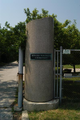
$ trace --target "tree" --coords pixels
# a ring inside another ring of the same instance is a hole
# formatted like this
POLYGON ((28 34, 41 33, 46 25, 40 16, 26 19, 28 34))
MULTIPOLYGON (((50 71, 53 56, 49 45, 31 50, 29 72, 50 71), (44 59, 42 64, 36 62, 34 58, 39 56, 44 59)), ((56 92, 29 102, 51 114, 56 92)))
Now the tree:
POLYGON ((27 17, 26 19, 26 23, 30 22, 31 20, 44 18, 45 17, 50 17, 54 18, 54 36, 55 48, 58 49, 61 47, 59 46, 63 46, 63 48, 74 48, 78 46, 76 45, 80 45, 80 44, 77 43, 79 43, 80 33, 78 29, 76 27, 76 22, 75 20, 73 24, 72 25, 70 20, 66 20, 63 24, 61 23, 57 20, 57 16, 53 14, 51 15, 49 15, 47 10, 42 9, 42 13, 40 14, 37 13, 40 12, 36 9, 33 10, 32 13, 30 12, 29 8, 26 9, 24 9, 24 11, 27 17))
POLYGON ((70 64, 72 67, 73 65, 74 73, 76 72, 75 69, 75 65, 79 65, 80 63, 80 51, 71 51, 71 54, 63 54, 63 62, 64 66, 66 64, 70 64))
MULTIPOLYGON (((76 28, 76 24, 74 21, 74 24, 70 25, 66 28, 67 34, 67 38, 66 43, 68 39, 70 42, 69 41, 70 47, 67 49, 80 49, 80 33, 78 29, 76 28)), ((69 55, 63 55, 63 64, 69 64, 73 66, 74 70, 75 73, 75 65, 80 64, 80 58, 79 60, 80 57, 78 57, 80 54, 80 52, 76 52, 78 51, 74 52, 70 52, 72 53, 69 55)), ((65 47, 64 48, 65 50, 65 47)))
POLYGON ((14 26, 16 27, 11 27, 9 23, 7 22, 5 23, 5 27, 1 28, 1 24, 0 27, 0 62, 2 58, 7 55, 8 56, 10 57, 6 57, 6 61, 9 61, 7 62, 14 60, 14 57, 12 56, 16 56, 17 59, 18 54, 18 50, 20 45, 25 51, 25 45, 26 45, 25 43, 27 39, 26 32, 25 33, 26 29, 26 24, 32 20, 39 19, 46 17, 50 17, 54 18, 54 48, 56 49, 60 49, 60 45, 61 46, 65 49, 73 49, 77 48, 76 49, 80 48, 80 32, 76 27, 76 22, 75 20, 73 24, 72 25, 70 20, 66 20, 63 24, 57 20, 57 16, 53 14, 51 15, 49 15, 47 10, 42 9, 42 13, 39 14, 39 11, 36 9, 33 10, 32 13, 30 12, 29 8, 25 9, 24 10, 24 11, 26 15, 26 21, 24 22, 20 22, 16 25, 14 26))
MULTIPOLYGON (((44 18, 45 17, 50 17, 54 18, 54 48, 56 49, 60 49, 60 45, 61 47, 62 45, 63 49, 76 49, 80 48, 80 32, 76 27, 76 22, 75 19, 73 24, 72 25, 70 20, 66 20, 63 24, 61 23, 57 20, 57 16, 53 14, 51 15, 49 15, 47 10, 42 9, 42 13, 40 14, 38 14, 38 10, 36 9, 33 10, 32 13, 30 12, 29 8, 26 9, 24 9, 24 11, 27 17, 26 19, 26 23, 30 22, 31 20, 44 18)), ((63 64, 69 64, 69 62, 72 66, 73 64, 74 70, 75 72, 75 64, 80 64, 80 62, 75 60, 74 57, 75 59, 75 54, 74 56, 72 52, 71 56, 67 56, 67 60, 65 56, 63 59, 63 63, 64 62, 63 64), (73 60, 74 58, 74 62, 73 60)))
POLYGON ((0 28, 0 63, 1 61, 4 62, 10 62, 16 60, 18 57, 18 50, 20 45, 23 49, 25 49, 25 43, 26 39, 25 30, 25 22, 23 22, 17 23, 19 24, 14 27, 14 28, 10 26, 11 25, 7 22, 6 21, 5 26, 6 27, 0 28))

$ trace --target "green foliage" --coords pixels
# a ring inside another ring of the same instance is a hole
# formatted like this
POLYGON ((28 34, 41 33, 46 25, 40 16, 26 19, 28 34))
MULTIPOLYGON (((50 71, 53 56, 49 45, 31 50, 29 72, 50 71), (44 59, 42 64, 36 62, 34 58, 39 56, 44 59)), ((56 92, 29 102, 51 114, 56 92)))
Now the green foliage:
POLYGON ((0 28, 0 62, 7 62, 5 63, 13 61, 18 59, 18 50, 20 45, 23 49, 25 49, 25 43, 26 39, 25 30, 25 22, 23 22, 17 23, 19 24, 14 27, 14 28, 10 26, 11 25, 7 22, 6 21, 5 26, 6 27, 0 28))
POLYGON ((15 48, 16 46, 18 50, 19 46, 20 46, 24 49, 25 48, 26 34, 25 35, 26 27, 25 22, 20 22, 19 24, 18 22, 18 26, 17 24, 13 29, 13 31, 15 39, 15 46, 16 44, 15 48))
POLYGON ((33 10, 32 13, 30 12, 29 8, 26 9, 24 9, 24 11, 27 17, 26 19, 26 23, 30 22, 31 20, 44 18, 45 17, 52 17, 54 20, 54 43, 55 41, 54 45, 56 49, 59 49, 61 45, 62 46, 64 47, 62 48, 79 48, 80 44, 80 33, 78 29, 76 27, 76 22, 75 19, 73 24, 72 25, 70 20, 66 20, 63 24, 58 21, 56 17, 57 17, 57 16, 53 14, 51 15, 49 15, 47 10, 42 9, 42 13, 40 14, 37 13, 40 12, 36 9, 33 10))
POLYGON ((34 9, 31 14, 32 18, 32 20, 35 20, 36 19, 38 14, 38 10, 36 9, 34 9))
POLYGON ((35 8, 32 12, 32 14, 29 9, 29 8, 25 9, 24 10, 24 11, 27 17, 26 19, 26 23, 30 22, 31 20, 40 19, 45 17, 49 17, 48 12, 47 10, 42 9, 42 14, 38 14, 39 11, 35 8))
MULTIPOLYGON (((79 49, 80 47, 80 32, 76 27, 76 21, 75 19, 73 24, 72 25, 70 20, 65 20, 65 22, 63 24, 57 20, 57 16, 53 14, 51 15, 49 15, 47 10, 42 9, 42 13, 40 14, 38 14, 38 10, 36 9, 33 10, 32 13, 30 11, 28 7, 27 10, 25 8, 24 11, 27 17, 26 19, 26 23, 30 22, 31 20, 38 19, 46 17, 52 17, 54 20, 54 48, 59 49, 60 49, 60 45, 61 47, 62 45, 63 49, 79 49)), ((75 64, 79 64, 79 62, 80 60, 75 60, 76 56, 77 58, 77 53, 76 55, 72 54, 73 55, 69 56, 66 55, 63 59, 64 64, 70 64, 74 66, 74 70, 75 68, 75 64)))
POLYGON ((66 65, 64 64, 69 64, 73 66, 74 70, 75 73, 75 65, 79 65, 80 63, 80 51, 72 51, 71 54, 66 54, 68 55, 64 54, 63 55, 63 64, 66 65))
POLYGON ((42 9, 42 15, 43 19, 44 17, 48 17, 48 12, 49 11, 42 9))
POLYGON ((29 8, 25 9, 24 8, 24 12, 26 15, 26 21, 24 22, 20 22, 16 25, 14 26, 16 27, 11 27, 9 23, 7 22, 5 23, 5 27, 1 28, 1 24, 0 27, 0 61, 3 61, 4 60, 9 62, 10 61, 14 60, 14 58, 16 59, 18 56, 18 50, 20 45, 25 51, 25 49, 26 41, 27 37, 25 33, 26 31, 26 24, 32 20, 39 19, 46 17, 52 17, 54 20, 54 48, 59 49, 60 49, 60 46, 63 46, 64 49, 73 49, 77 48, 76 49, 80 48, 80 32, 76 27, 76 23, 75 19, 73 24, 72 25, 70 20, 66 20, 64 21, 66 22, 62 23, 57 20, 57 15, 51 14, 53 15, 49 15, 48 11, 43 9, 42 8, 42 13, 38 13, 40 12, 35 8, 31 13, 29 8), (10 59, 9 57, 10 55, 10 59), (13 57, 14 55, 15 57, 13 57))

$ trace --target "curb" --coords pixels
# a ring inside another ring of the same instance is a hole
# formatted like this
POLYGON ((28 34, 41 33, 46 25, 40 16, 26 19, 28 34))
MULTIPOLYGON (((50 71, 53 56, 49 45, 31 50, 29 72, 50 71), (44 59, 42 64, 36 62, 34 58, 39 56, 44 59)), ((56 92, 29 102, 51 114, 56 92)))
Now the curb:
POLYGON ((29 118, 27 110, 23 111, 22 112, 22 120, 29 120, 29 118))

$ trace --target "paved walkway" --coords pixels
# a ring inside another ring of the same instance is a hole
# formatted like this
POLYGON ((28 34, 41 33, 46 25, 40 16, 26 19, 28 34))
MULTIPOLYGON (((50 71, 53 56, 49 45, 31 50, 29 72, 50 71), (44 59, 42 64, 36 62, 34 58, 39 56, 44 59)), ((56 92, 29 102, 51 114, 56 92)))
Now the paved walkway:
MULTIPOLYGON (((75 70, 76 72, 80 72, 80 68, 76 68, 75 70)), ((74 69, 72 68, 68 68, 71 69, 71 72, 74 72, 74 69)), ((63 68, 63 70, 65 69, 67 68, 63 68)))
POLYGON ((0 69, 0 120, 13 120, 13 116, 11 110, 12 112, 11 104, 12 106, 12 104, 15 100, 15 96, 18 84, 17 81, 18 66, 18 63, 16 62, 12 62, 14 63, 11 63, 8 65, 1 68, 0 69))

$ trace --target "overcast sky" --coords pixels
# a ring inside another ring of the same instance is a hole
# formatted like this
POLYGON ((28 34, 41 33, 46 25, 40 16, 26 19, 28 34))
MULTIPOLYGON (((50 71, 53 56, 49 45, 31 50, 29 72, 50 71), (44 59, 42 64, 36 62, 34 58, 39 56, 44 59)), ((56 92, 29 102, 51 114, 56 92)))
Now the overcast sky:
POLYGON ((53 14, 53 12, 56 16, 57 15, 58 22, 59 20, 62 23, 64 23, 66 19, 71 20, 73 24, 74 20, 75 19, 77 23, 77 27, 80 31, 80 0, 0 0, 0 23, 3 28, 4 26, 6 21, 7 21, 11 24, 10 25, 14 27, 15 25, 21 21, 22 22, 26 20, 26 16, 24 12, 24 8, 27 8, 25 9, 29 8, 31 12, 35 9, 33 8, 37 8, 38 11, 39 9, 39 13, 41 13, 41 9, 44 8, 44 9, 49 11, 49 14, 53 14))

